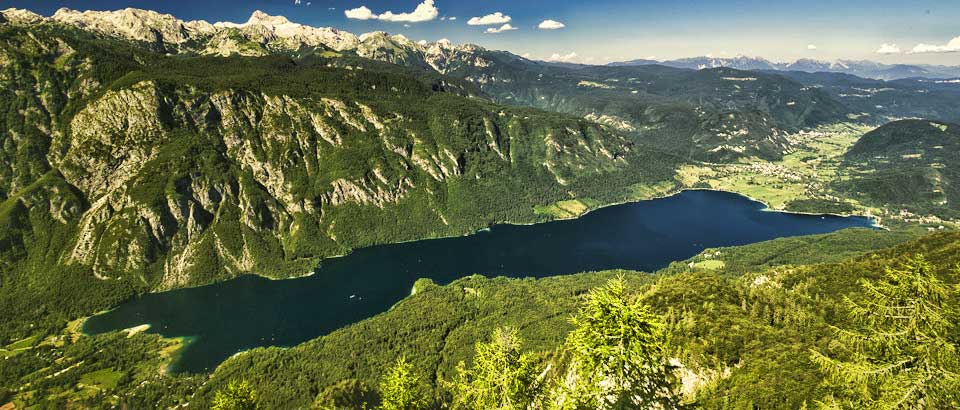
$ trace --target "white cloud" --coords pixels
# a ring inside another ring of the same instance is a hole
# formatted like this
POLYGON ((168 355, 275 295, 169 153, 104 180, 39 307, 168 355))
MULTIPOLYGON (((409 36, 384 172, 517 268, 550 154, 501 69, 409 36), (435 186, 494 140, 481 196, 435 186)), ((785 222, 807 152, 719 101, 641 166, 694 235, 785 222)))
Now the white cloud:
POLYGON ((467 24, 470 25, 493 25, 504 24, 509 22, 513 19, 511 17, 500 12, 496 12, 482 17, 474 17, 469 20, 467 24))
POLYGON ((937 45, 919 44, 912 49, 910 53, 914 53, 918 54, 925 53, 951 53, 960 52, 960 36, 951 39, 946 45, 937 45))
POLYGON ((806 48, 808 49, 806 50, 816 50, 819 48, 816 45, 812 44, 808 44, 806 48))
POLYGON ((439 16, 439 10, 436 8, 434 0, 423 0, 412 12, 406 13, 395 13, 391 11, 387 11, 381 14, 377 15, 370 9, 364 6, 344 11, 345 16, 350 19, 365 20, 379 19, 384 21, 395 22, 416 23, 434 20, 439 16))
POLYGON ((344 11, 345 16, 349 19, 364 20, 378 19, 378 16, 372 12, 373 11, 365 6, 362 6, 354 9, 349 9, 344 11))
POLYGON ((453 16, 452 16, 447 19, 451 21, 456 21, 457 19, 457 17, 453 16))
POLYGON ((900 48, 895 44, 891 44, 883 43, 876 52, 878 54, 882 54, 886 55, 893 54, 897 54, 901 53, 900 48))
POLYGON ((436 8, 434 0, 425 0, 417 6, 413 12, 395 14, 389 10, 378 17, 381 20, 396 22, 404 22, 415 23, 428 21, 436 19, 439 14, 439 10, 436 8))
POLYGON ((541 22, 538 26, 539 29, 548 30, 553 30, 560 29, 566 27, 564 23, 549 19, 548 19, 541 22))
POLYGON ((500 33, 507 31, 517 30, 517 28, 512 26, 511 24, 507 23, 498 28, 491 27, 486 29, 485 33, 493 34, 500 33))
POLYGON ((579 57, 576 52, 571 52, 571 53, 564 55, 557 53, 552 54, 546 61, 555 62, 571 62, 579 57))

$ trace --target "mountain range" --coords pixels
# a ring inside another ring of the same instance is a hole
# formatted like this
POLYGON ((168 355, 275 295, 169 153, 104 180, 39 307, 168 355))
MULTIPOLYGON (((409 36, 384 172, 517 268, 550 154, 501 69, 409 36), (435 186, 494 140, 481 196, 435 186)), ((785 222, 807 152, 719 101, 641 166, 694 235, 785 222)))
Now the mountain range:
MULTIPOLYGON (((339 52, 352 52, 362 57, 405 63, 414 58, 440 72, 446 72, 452 54, 468 52, 479 47, 472 45, 455 46, 446 40, 431 42, 415 42, 401 35, 389 35, 383 32, 366 33, 358 36, 335 28, 316 27, 295 23, 281 16, 272 16, 256 10, 245 23, 194 21, 184 21, 168 14, 131 8, 115 11, 79 11, 63 8, 47 18, 26 10, 10 9, 0 12, 0 18, 15 24, 35 24, 45 22, 57 22, 108 35, 149 44, 157 50, 176 53, 189 52, 211 55, 264 55, 274 52, 303 52, 309 50, 323 49, 339 52)), ((608 66, 633 66, 657 64, 676 68, 699 69, 724 67, 745 70, 760 70, 845 73, 865 78, 888 80, 911 78, 948 79, 960 77, 960 66, 887 64, 864 60, 847 60, 827 61, 811 59, 801 59, 791 62, 775 62, 759 57, 736 56, 732 57, 703 56, 663 61, 643 59, 609 63, 608 66)), ((473 63, 483 64, 482 60, 473 63)))
MULTIPOLYGON (((59 23, 101 35, 136 42, 154 51, 173 54, 264 56, 274 53, 302 54, 323 52, 346 53, 387 62, 430 67, 442 73, 449 69, 449 60, 478 48, 472 45, 454 45, 445 39, 430 43, 412 41, 401 35, 390 35, 384 32, 374 32, 358 35, 332 28, 315 27, 294 23, 281 16, 272 16, 256 10, 245 23, 183 21, 171 15, 153 11, 129 8, 115 11, 79 11, 63 8, 48 18, 23 9, 8 9, 0 12, 0 19, 14 25, 36 25, 46 23, 59 23)), ((485 60, 461 59, 465 63, 483 65, 485 60)))
POLYGON ((791 62, 775 62, 759 57, 738 56, 726 58, 705 56, 662 61, 643 59, 609 63, 608 66, 633 66, 657 64, 671 67, 693 69, 700 69, 724 67, 747 70, 796 71, 812 73, 823 72, 849 74, 865 78, 887 80, 892 80, 910 78, 951 79, 960 77, 960 66, 925 65, 887 64, 864 60, 847 60, 827 61, 811 59, 801 59, 791 62))

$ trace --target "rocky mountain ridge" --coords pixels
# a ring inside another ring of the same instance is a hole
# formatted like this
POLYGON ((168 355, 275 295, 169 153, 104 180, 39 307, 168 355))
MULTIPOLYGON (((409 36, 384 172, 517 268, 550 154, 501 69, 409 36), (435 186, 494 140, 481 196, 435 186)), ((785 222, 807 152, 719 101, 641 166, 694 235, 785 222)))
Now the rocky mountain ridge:
POLYGON ((160 52, 226 56, 231 55, 259 56, 275 53, 299 53, 307 50, 351 53, 361 57, 400 64, 422 66, 444 73, 456 62, 483 66, 487 62, 474 55, 481 48, 474 45, 455 45, 444 39, 430 43, 412 41, 399 34, 393 35, 383 32, 371 32, 358 36, 348 32, 328 27, 316 27, 295 23, 282 16, 272 16, 257 9, 245 23, 194 21, 183 21, 171 15, 148 10, 129 8, 113 11, 80 11, 63 8, 50 17, 41 16, 28 10, 10 9, 0 11, 0 15, 8 24, 29 25, 56 23, 68 25, 98 34, 126 40, 145 43, 160 52))

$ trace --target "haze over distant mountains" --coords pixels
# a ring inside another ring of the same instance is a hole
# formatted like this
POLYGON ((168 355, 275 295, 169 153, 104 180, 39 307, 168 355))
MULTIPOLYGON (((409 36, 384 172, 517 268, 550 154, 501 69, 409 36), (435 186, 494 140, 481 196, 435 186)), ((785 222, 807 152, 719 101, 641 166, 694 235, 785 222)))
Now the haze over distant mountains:
POLYGON ((676 68, 699 69, 725 67, 744 70, 796 71, 813 73, 818 72, 828 72, 849 74, 866 78, 890 80, 910 78, 949 79, 960 77, 960 67, 956 66, 887 64, 864 60, 847 60, 827 61, 811 59, 800 59, 793 62, 775 62, 759 57, 740 56, 725 58, 703 56, 664 61, 641 59, 611 63, 607 66, 635 66, 657 64, 676 68))

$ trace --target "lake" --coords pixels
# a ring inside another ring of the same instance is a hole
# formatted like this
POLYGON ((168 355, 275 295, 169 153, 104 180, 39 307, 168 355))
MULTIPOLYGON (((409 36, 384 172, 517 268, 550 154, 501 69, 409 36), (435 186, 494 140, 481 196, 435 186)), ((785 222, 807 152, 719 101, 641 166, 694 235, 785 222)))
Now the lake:
POLYGON ((383 312, 409 294, 417 278, 430 278, 441 284, 476 273, 488 276, 539 277, 619 268, 652 272, 674 261, 686 259, 709 247, 741 245, 782 237, 826 233, 846 228, 873 226, 870 218, 804 215, 765 211, 765 205, 736 194, 712 191, 686 191, 670 197, 602 208, 575 219, 532 225, 498 225, 470 236, 426 240, 359 249, 347 256, 324 260, 311 276, 287 280, 270 280, 251 275, 208 286, 144 295, 87 320, 83 330, 88 333, 102 333, 150 323, 150 331, 164 336, 192 338, 171 370, 177 372, 208 372, 234 353, 259 346, 291 346, 321 336, 339 328, 383 312))

